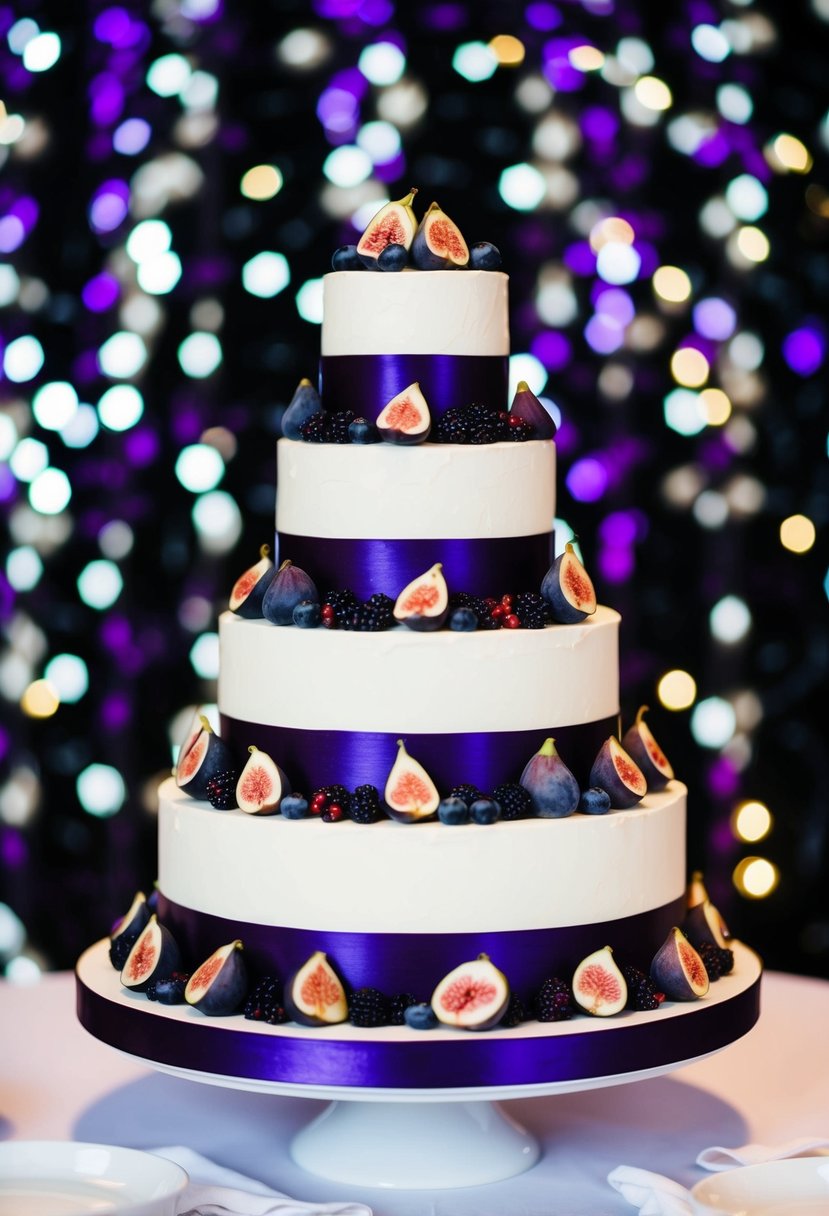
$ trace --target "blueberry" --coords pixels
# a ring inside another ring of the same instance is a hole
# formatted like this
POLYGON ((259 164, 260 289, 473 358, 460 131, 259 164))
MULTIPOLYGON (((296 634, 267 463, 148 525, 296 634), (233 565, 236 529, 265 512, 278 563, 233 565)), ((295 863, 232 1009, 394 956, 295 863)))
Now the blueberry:
POLYGON ((292 619, 294 624, 301 628, 315 628, 321 624, 321 608, 318 602, 307 600, 303 600, 295 605, 292 612, 292 619))
POLYGON ((419 1003, 408 1006, 404 1012, 405 1023, 411 1028, 417 1030, 428 1030, 434 1028, 437 1024, 437 1019, 430 1004, 419 1003))
POLYGON ((294 793, 284 796, 280 803, 280 810, 283 816, 288 819, 300 819, 308 816, 308 801, 301 793, 294 793))
POLYGON ((500 806, 496 801, 490 798, 481 798, 474 801, 469 810, 470 815, 473 821, 479 824, 487 825, 495 822, 500 817, 500 806))
POLYGON ((461 798, 449 796, 441 800, 438 807, 438 816, 441 822, 450 825, 457 825, 469 822, 470 813, 466 803, 461 798))
POLYGON ((488 242, 480 242, 470 247, 469 256, 469 267, 478 270, 496 270, 500 269, 502 261, 500 252, 496 246, 488 242))
POLYGON ((408 252, 403 245, 393 243, 386 246, 377 258, 377 266, 382 271, 390 272, 402 271, 408 263, 408 252))
POLYGON ((352 443, 359 444, 369 444, 379 442, 380 437, 376 427, 373 423, 368 422, 365 418, 357 417, 350 424, 348 428, 348 435, 352 443))
POLYGON ((463 632, 470 632, 476 630, 478 626, 478 617, 471 608, 463 606, 458 606, 452 612, 449 621, 449 627, 453 630, 463 632))
POLYGON ((184 990, 187 982, 173 976, 156 982, 155 991, 157 1001, 162 1004, 171 1005, 184 1003, 184 990))
POLYGON ((609 795, 605 790, 597 787, 587 788, 582 792, 578 808, 582 813, 591 814, 604 814, 609 811, 611 802, 609 795))
POLYGON ((357 253, 356 245, 345 245, 337 249, 332 257, 332 267, 335 271, 356 270, 364 270, 364 265, 357 253))

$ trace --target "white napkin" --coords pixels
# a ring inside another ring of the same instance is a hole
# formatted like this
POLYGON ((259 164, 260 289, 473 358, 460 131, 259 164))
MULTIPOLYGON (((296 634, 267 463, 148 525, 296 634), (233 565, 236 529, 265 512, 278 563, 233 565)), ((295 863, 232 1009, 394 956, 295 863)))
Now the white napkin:
POLYGON ((819 1155, 829 1150, 829 1140, 818 1138, 802 1138, 786 1142, 776 1146, 750 1144, 731 1149, 719 1146, 715 1146, 702 1150, 696 1160, 698 1165, 712 1172, 727 1170, 735 1167, 755 1164, 794 1157, 819 1155))
POLYGON ((259 1182, 216 1164, 185 1146, 169 1146, 150 1150, 156 1154, 173 1161, 187 1171, 190 1181, 179 1202, 178 1216, 372 1216, 370 1207, 358 1203, 313 1203, 293 1199, 279 1192, 271 1191, 259 1182))

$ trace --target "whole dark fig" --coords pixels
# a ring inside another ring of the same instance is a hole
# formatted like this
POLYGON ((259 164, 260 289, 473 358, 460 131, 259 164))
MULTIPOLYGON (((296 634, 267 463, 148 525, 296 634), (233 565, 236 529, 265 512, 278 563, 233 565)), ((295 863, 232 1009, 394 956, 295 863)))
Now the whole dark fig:
POLYGON ((319 595, 316 587, 309 575, 286 558, 274 575, 266 592, 262 606, 263 616, 274 625, 292 625, 294 608, 302 601, 310 601, 319 604, 319 595))

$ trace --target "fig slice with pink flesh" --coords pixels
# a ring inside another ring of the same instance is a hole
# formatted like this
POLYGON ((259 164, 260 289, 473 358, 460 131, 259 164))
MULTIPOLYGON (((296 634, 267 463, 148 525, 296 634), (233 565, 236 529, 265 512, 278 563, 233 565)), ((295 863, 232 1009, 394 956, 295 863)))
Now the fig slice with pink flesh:
POLYGON ((650 975, 668 999, 680 1001, 691 1001, 707 995, 709 987, 709 978, 703 960, 679 928, 675 926, 670 931, 665 941, 651 962, 650 975))
POLYGON ((435 814, 440 803, 440 795, 433 781, 421 764, 407 753, 403 739, 398 741, 398 753, 387 780, 384 793, 384 798, 389 816, 399 822, 412 823, 429 817, 435 814))
POLYGON ((213 730, 207 717, 201 713, 198 719, 201 727, 194 737, 188 736, 189 741, 180 750, 175 769, 175 780, 178 787, 185 793, 197 799, 207 800, 209 781, 219 774, 236 768, 234 756, 230 749, 213 730))
POLYGON ((610 736, 602 746, 594 761, 589 777, 589 786, 605 790, 611 801, 611 807, 617 809, 628 809, 638 804, 647 792, 647 784, 643 773, 614 736, 610 736))
POLYGON ((573 998, 581 1008, 592 1015, 603 1017, 611 1016, 624 1010, 627 999, 627 986, 624 976, 614 960, 611 947, 606 946, 589 955, 579 964, 574 973, 572 983, 573 998))
POLYGON ((431 430, 431 417, 429 409, 418 382, 413 382, 393 397, 383 408, 377 417, 375 424, 378 433, 384 442, 405 446, 419 444, 426 440, 431 430))
POLYGON ((689 909, 682 924, 682 931, 697 950, 704 942, 722 949, 728 948, 727 931, 717 908, 707 898, 689 909))
POLYGON ((198 1009, 207 1016, 225 1016, 236 1013, 248 992, 248 976, 242 952, 243 946, 241 940, 237 939, 213 951, 208 959, 197 968, 186 984, 184 995, 186 1003, 198 1009))
POLYGON ((442 572, 442 563, 437 563, 422 575, 410 582, 398 595, 393 608, 393 615, 395 620, 416 631, 431 631, 439 629, 448 615, 449 601, 448 587, 442 572))
POLYGON ((639 708, 634 722, 624 734, 621 741, 622 745, 644 774, 649 792, 662 790, 674 776, 673 768, 655 739, 648 725, 644 720, 644 716, 648 711, 648 706, 644 705, 639 708))
POLYGON ((284 1006, 292 1019, 304 1025, 319 1026, 338 1024, 348 1020, 348 1002, 343 984, 324 952, 316 951, 298 970, 284 986, 284 1006))
POLYGON ((446 1025, 472 1030, 485 1030, 494 1026, 501 1020, 509 1004, 510 990, 506 977, 490 960, 486 954, 481 954, 474 960, 462 964, 450 971, 440 982, 435 989, 431 999, 431 1007, 438 1021, 446 1025))
POLYGON ((469 261, 469 249, 465 240, 458 227, 435 201, 433 202, 424 215, 417 229, 411 249, 411 255, 414 266, 421 270, 451 270, 466 267, 469 261))
POLYGON ((260 549, 260 558, 237 579, 232 589, 229 601, 229 609, 237 615, 245 619, 254 619, 263 617, 262 606, 267 589, 273 576, 274 564, 270 557, 270 547, 264 543, 260 549))
POLYGON ((179 947, 169 930, 158 922, 157 917, 153 914, 136 940, 120 973, 121 983, 130 990, 143 993, 153 981, 165 978, 181 968, 182 959, 179 947))
POLYGON ((236 788, 236 800, 239 809, 251 815, 268 815, 277 813, 281 799, 291 792, 289 783, 284 772, 268 754, 252 745, 249 748, 249 757, 239 777, 236 788))
POLYGON ((356 247, 357 255, 368 268, 376 271, 379 256, 390 244, 399 245, 408 251, 412 245, 417 228, 417 222, 412 206, 417 190, 413 187, 404 198, 385 204, 370 220, 356 247))
POLYGON ((542 581, 540 592, 550 609, 553 620, 561 624, 575 624, 594 614, 598 605, 593 583, 575 552, 573 544, 568 541, 564 550, 555 560, 542 581))

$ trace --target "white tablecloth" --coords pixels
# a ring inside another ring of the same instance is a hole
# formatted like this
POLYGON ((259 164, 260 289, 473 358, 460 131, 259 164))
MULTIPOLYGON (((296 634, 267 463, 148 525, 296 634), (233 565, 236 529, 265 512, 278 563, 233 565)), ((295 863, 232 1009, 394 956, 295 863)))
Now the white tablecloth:
POLYGON ((538 1137, 544 1149, 542 1160, 524 1175, 483 1188, 411 1192, 355 1188, 314 1177, 294 1164, 287 1152, 292 1136, 324 1107, 317 1101, 232 1091, 154 1072, 90 1037, 75 1020, 73 975, 49 975, 30 989, 0 983, 0 1129, 1 1138, 87 1140, 144 1148, 179 1143, 300 1199, 320 1201, 358 1199, 370 1205, 377 1216, 622 1216, 632 1210, 605 1182, 608 1172, 620 1162, 659 1171, 689 1186, 704 1175, 693 1163, 700 1149, 714 1144, 734 1146, 750 1142, 775 1143, 801 1136, 829 1135, 829 982, 771 973, 763 978, 761 1021, 746 1037, 716 1055, 663 1077, 608 1089, 509 1102, 505 1108, 538 1137))

